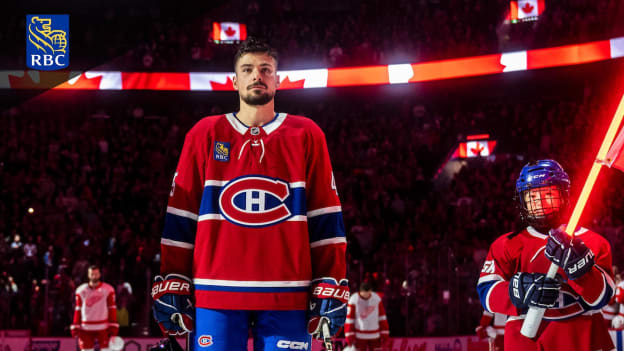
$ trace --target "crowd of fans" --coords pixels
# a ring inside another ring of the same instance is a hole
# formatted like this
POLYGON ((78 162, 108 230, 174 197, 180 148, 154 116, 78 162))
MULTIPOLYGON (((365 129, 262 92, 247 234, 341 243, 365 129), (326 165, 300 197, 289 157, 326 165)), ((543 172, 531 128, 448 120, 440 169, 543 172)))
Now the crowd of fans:
MULTIPOLYGON (((512 200, 517 172, 530 159, 552 157, 560 161, 573 178, 576 192, 596 150, 595 141, 590 136, 602 131, 587 122, 608 113, 608 106, 590 83, 579 94, 530 97, 443 99, 429 101, 417 96, 397 97, 382 91, 320 97, 312 91, 278 92, 277 109, 312 117, 326 133, 348 233, 348 276, 354 289, 365 279, 384 294, 392 336, 452 335, 471 334, 482 311, 474 288, 488 245, 497 235, 517 228, 517 211, 512 200), (464 164, 458 173, 445 174, 449 155, 466 134, 487 132, 499 141, 493 157, 450 161, 464 164), (362 105, 362 95, 376 98, 362 105)), ((103 279, 115 286, 122 334, 142 335, 159 333, 151 320, 148 287, 159 266, 159 241, 171 180, 186 131, 201 117, 236 109, 234 95, 229 103, 221 97, 164 93, 78 93, 51 92, 2 113, 0 133, 0 225, 0 328, 27 328, 37 335, 68 335, 75 287, 84 282, 88 265, 95 262, 102 266, 103 279)), ((596 191, 601 206, 595 206, 586 224, 605 235, 615 247, 620 247, 624 206, 617 196, 624 184, 619 174, 611 172, 596 191)))
MULTIPOLYGON (((510 9, 510 0, 443 1, 435 0, 420 0, 313 2, 298 0, 250 1, 232 0, 215 8, 202 10, 166 9, 152 4, 113 6, 86 13, 77 12, 71 15, 72 30, 71 35, 72 69, 116 69, 146 71, 231 70, 234 45, 214 44, 212 37, 212 22, 232 21, 246 23, 248 34, 269 39, 282 55, 282 68, 290 69, 316 67, 383 64, 414 62, 537 48, 606 39, 624 35, 624 3, 617 0, 575 0, 569 1, 545 0, 546 7, 537 22, 505 23, 510 9)), ((2 67, 13 69, 23 68, 25 63, 24 34, 26 30, 25 17, 14 15, 3 21, 0 37, 6 48, 0 56, 2 67)))

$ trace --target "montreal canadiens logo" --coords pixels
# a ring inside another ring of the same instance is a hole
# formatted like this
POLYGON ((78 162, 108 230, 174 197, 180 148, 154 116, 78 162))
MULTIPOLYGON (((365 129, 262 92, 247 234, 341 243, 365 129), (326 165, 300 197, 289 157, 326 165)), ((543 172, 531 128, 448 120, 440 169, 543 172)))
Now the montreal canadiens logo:
POLYGON ((286 201, 290 194, 288 183, 283 180, 255 175, 253 176, 245 176, 233 179, 224 186, 219 197, 219 205, 221 214, 229 221, 243 226, 260 227, 272 225, 288 219, 292 214, 284 202, 286 201))
POLYGON ((198 342, 199 346, 203 347, 207 347, 212 345, 213 343, 213 339, 211 335, 202 335, 198 337, 198 342))

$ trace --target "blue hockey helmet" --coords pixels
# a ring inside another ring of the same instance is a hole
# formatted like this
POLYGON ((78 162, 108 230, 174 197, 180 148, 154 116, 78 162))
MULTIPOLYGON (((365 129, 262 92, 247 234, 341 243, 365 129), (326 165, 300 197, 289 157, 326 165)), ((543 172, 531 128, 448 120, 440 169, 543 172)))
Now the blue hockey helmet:
POLYGON ((548 159, 536 161, 530 162, 523 167, 516 182, 516 197, 520 206, 520 214, 522 219, 530 225, 541 231, 546 231, 561 224, 561 216, 568 206, 569 198, 570 178, 558 162, 548 159), (547 187, 555 185, 558 189, 558 194, 551 194, 550 197, 559 197, 557 201, 549 201, 549 207, 540 203, 540 207, 535 207, 533 203, 525 201, 525 194, 532 189, 547 187))

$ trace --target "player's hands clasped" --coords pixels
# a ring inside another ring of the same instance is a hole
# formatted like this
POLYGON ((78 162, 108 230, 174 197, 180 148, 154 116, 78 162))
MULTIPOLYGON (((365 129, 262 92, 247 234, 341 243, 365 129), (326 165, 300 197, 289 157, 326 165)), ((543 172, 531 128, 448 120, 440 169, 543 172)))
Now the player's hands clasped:
POLYGON ((152 286, 151 295, 154 300, 153 309, 153 314, 160 327, 163 334, 170 335, 182 335, 193 330, 194 324, 193 318, 194 312, 191 289, 192 289, 192 282, 188 277, 178 274, 169 274, 164 278, 161 276, 156 276, 152 286))
POLYGON ((347 305, 349 298, 348 280, 342 279, 339 284, 334 278, 323 278, 312 281, 308 314, 308 333, 317 338, 321 337, 322 321, 325 320, 329 321, 330 335, 336 335, 345 322, 347 305))
POLYGON ((545 252, 546 257, 564 270, 569 279, 574 280, 579 278, 591 270, 594 264, 594 254, 584 243, 580 238, 576 236, 571 240, 570 236, 560 228, 550 230, 545 252))
POLYGON ((540 273, 527 273, 521 272, 516 274, 510 279, 509 289, 509 293, 511 301, 523 314, 529 307, 550 308, 554 307, 558 298, 561 285, 561 277, 549 278, 544 274, 540 273))

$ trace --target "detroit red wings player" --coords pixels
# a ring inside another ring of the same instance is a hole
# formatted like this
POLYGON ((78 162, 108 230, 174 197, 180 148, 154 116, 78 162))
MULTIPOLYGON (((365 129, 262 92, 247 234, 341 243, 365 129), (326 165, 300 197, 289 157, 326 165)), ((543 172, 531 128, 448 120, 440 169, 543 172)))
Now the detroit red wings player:
POLYGON ((116 315, 115 292, 113 288, 108 284, 101 281, 101 273, 99 267, 93 265, 88 268, 88 276, 89 282, 81 285, 76 289, 76 304, 73 322, 71 326, 71 333, 73 337, 78 337, 80 350, 90 351, 94 349, 95 341, 97 340, 102 351, 108 351, 110 337, 117 335, 119 327, 116 315))
POLYGON ((358 351, 374 351, 381 350, 383 346, 389 338, 389 328, 384 307, 381 298, 377 293, 373 292, 369 283, 365 282, 361 284, 358 294, 351 295, 347 308, 347 317, 345 323, 345 336, 349 345, 354 345, 358 351))

